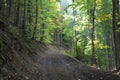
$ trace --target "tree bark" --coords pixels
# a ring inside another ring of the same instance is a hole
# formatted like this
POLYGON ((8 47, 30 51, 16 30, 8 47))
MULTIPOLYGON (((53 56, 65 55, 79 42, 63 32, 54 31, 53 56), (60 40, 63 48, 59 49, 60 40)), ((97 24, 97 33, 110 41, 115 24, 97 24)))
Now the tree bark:
POLYGON ((11 24, 14 24, 14 20, 15 10, 15 4, 14 0, 9 0, 9 16, 11 24))
POLYGON ((114 48, 115 58, 115 62, 117 69, 120 65, 120 32, 116 31, 118 30, 119 27, 120 29, 120 25, 117 23, 120 21, 119 14, 120 16, 119 11, 119 0, 112 0, 113 6, 113 12, 112 17, 114 18, 112 20, 113 24, 112 22, 113 26, 113 30, 114 44, 114 48))
POLYGON ((4 0, 0 0, 0 11, 2 12, 3 10, 3 13, 5 8, 5 4, 4 0))
POLYGON ((20 19, 19 21, 20 17, 20 0, 18 0, 17 4, 17 8, 16 12, 17 10, 16 15, 16 27, 19 27, 19 23, 20 19))
POLYGON ((26 3, 27 0, 24 0, 24 5, 23 18, 22 29, 22 33, 24 37, 26 34, 26 16, 27 12, 26 3))
POLYGON ((32 39, 35 39, 35 34, 38 22, 38 0, 36 0, 36 13, 35 26, 33 31, 33 35, 32 39))
POLYGON ((94 0, 93 4, 93 8, 90 10, 90 14, 91 18, 90 16, 90 22, 92 25, 92 29, 91 40, 92 50, 91 61, 91 65, 95 65, 96 63, 95 49, 94 45, 95 37, 95 14, 96 4, 96 0, 94 0))
POLYGON ((32 4, 31 0, 28 0, 28 13, 29 17, 28 19, 30 26, 32 22, 32 4))
MULTIPOLYGON (((44 20, 44 16, 42 16, 42 20, 41 23, 42 21, 41 26, 41 33, 40 31, 41 34, 40 43, 44 43, 44 41, 43 41, 45 30, 44 32, 45 27, 44 20)), ((43 3, 42 0, 40 0, 41 11, 41 15, 44 15, 43 7, 43 3)))

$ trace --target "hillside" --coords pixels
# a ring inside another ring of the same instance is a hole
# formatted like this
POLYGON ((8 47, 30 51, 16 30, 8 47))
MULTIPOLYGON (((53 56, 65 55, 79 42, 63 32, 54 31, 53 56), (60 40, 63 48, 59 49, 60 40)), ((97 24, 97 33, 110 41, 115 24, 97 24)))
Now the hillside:
POLYGON ((64 55, 60 53, 59 49, 55 47, 44 45, 39 43, 32 40, 28 40, 22 37, 18 37, 13 34, 14 33, 9 32, 9 30, 3 23, 0 28, 0 80, 120 80, 120 77, 116 75, 114 75, 108 72, 104 72, 88 66, 79 61, 75 59, 64 55))

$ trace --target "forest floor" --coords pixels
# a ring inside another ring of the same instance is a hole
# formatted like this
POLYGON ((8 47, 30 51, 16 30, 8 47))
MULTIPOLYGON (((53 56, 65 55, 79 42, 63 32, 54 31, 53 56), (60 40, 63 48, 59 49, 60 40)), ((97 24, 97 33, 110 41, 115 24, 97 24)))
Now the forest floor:
POLYGON ((75 59, 62 54, 61 53, 59 49, 53 46, 47 46, 40 44, 37 43, 37 42, 25 40, 21 38, 18 38, 6 30, 0 29, 0 54, 0 80, 120 80, 120 77, 117 75, 107 72, 102 71, 95 68, 90 67, 75 59))

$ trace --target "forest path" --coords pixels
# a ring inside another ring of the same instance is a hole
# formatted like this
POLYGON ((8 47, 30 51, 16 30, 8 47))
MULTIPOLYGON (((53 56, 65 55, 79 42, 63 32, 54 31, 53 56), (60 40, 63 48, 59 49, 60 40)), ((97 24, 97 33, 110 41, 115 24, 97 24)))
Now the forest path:
POLYGON ((54 51, 48 51, 48 53, 42 56, 38 61, 39 64, 41 65, 39 77, 39 80, 120 80, 120 78, 114 75, 109 74, 107 73, 103 73, 103 72, 93 68, 89 67, 81 62, 77 60, 72 58, 59 53, 60 52, 54 51))

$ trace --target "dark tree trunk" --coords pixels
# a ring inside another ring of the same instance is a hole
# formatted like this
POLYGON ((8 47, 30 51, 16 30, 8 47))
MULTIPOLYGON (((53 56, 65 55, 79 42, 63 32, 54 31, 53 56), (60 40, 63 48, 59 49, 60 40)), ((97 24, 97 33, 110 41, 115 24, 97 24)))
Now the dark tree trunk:
POLYGON ((14 24, 14 17, 15 13, 14 15, 15 11, 15 4, 14 0, 9 0, 9 15, 11 24, 14 24))
POLYGON ((19 23, 20 15, 20 0, 18 0, 17 4, 16 17, 16 27, 19 27, 19 23))
POLYGON ((62 33, 62 29, 60 29, 60 45, 62 48, 62 42, 63 38, 62 33))
POLYGON ((45 30, 44 32, 45 26, 45 24, 43 22, 42 24, 41 27, 42 25, 41 35, 40 42, 43 43, 45 41, 43 41, 45 30))
POLYGON ((29 18, 28 16, 29 24, 33 23, 32 22, 32 4, 31 0, 28 0, 28 12, 29 18))
MULTIPOLYGON (((76 29, 74 32, 75 20, 75 7, 73 5, 73 11, 72 9, 73 13, 73 15, 72 13, 73 17, 72 28, 72 48, 75 46, 74 50, 73 48, 75 55, 76 53, 76 57, 79 57, 77 51, 77 42, 76 37, 77 33, 76 35, 76 29), (75 38, 75 39, 74 40, 74 38, 75 38)), ((76 0, 72 0, 72 3, 76 2, 74 1, 76 0)))
POLYGON ((35 34, 38 22, 38 0, 36 0, 36 13, 35 26, 33 31, 33 35, 32 39, 33 39, 35 38, 35 34))
POLYGON ((26 16, 27 12, 26 3, 27 0, 24 0, 24 5, 23 18, 22 29, 22 33, 24 37, 26 34, 26 16))
POLYGON ((92 65, 96 64, 96 60, 95 51, 94 43, 95 39, 95 32, 94 34, 95 30, 95 12, 96 4, 96 0, 94 0, 93 7, 90 11, 90 22, 92 25, 92 29, 91 40, 92 50, 91 61, 91 65, 92 65))
MULTIPOLYGON (((110 52, 113 52, 111 48, 109 47, 105 50, 107 50, 108 56, 108 66, 109 70, 112 70, 114 67, 114 60, 113 62, 114 59, 113 54, 110 52)), ((113 32, 109 31, 105 33, 106 41, 107 46, 112 46, 112 39, 110 35, 112 35, 112 33, 113 32)), ((109 23, 108 22, 108 24, 109 24, 109 23)))
POLYGON ((113 19, 113 30, 114 44, 114 48, 115 58, 115 62, 117 69, 120 65, 120 32, 116 31, 118 30, 119 27, 120 29, 120 25, 117 23, 120 21, 119 14, 119 0, 112 0, 113 6, 113 15, 112 13, 113 17, 112 15, 113 19))
POLYGON ((28 24, 28 30, 31 35, 32 33, 32 35, 28 36, 31 38, 33 38, 33 34, 32 30, 33 31, 32 29, 33 25, 32 27, 33 20, 32 15, 33 15, 32 11, 33 9, 32 5, 33 7, 32 2, 31 0, 28 0, 27 12, 28 16, 27 18, 29 26, 28 24))
POLYGON ((3 12, 4 12, 5 7, 5 3, 4 0, 0 0, 0 11, 3 12))
MULTIPOLYGON (((40 42, 41 43, 45 42, 43 41, 45 30, 44 32, 45 27, 44 20, 44 16, 42 16, 42 20, 41 27, 41 33, 40 31, 41 35, 40 42)), ((41 15, 44 15, 43 6, 43 4, 42 0, 40 0, 41 11, 41 15)))

